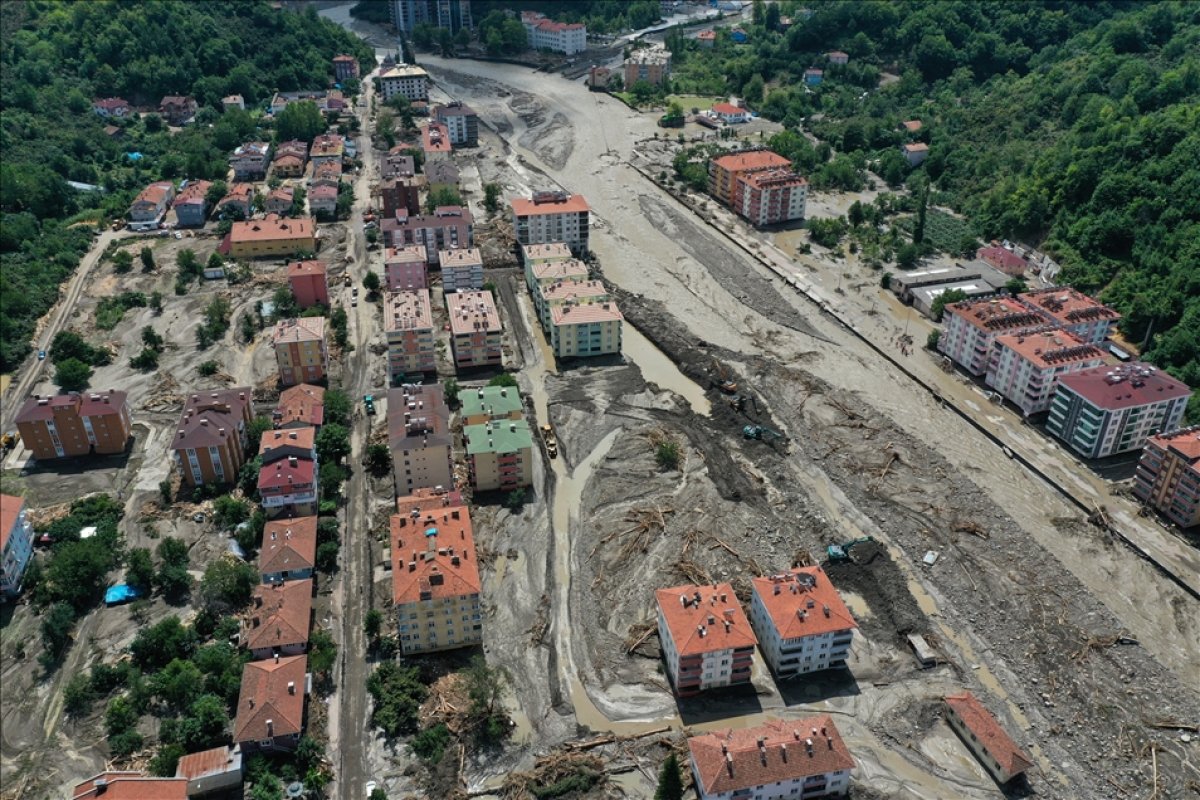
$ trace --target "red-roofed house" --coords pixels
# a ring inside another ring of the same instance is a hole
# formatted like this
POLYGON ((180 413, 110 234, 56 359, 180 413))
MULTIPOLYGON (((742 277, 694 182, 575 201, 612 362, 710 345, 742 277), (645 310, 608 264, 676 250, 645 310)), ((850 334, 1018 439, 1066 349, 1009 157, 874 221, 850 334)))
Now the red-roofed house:
POLYGON ((850 773, 856 764, 831 718, 828 714, 796 720, 772 720, 758 726, 711 732, 689 738, 690 762, 700 800, 727 800, 731 798, 774 800, 843 796, 848 792, 850 773))
POLYGON ((129 103, 125 99, 114 97, 100 99, 94 100, 92 106, 94 112, 98 115, 105 118, 123 118, 128 116, 132 113, 132 109, 129 103))
POLYGON ((239 387, 231 389, 192 394, 185 405, 175 437, 170 446, 185 484, 195 486, 212 483, 220 484, 233 481, 245 460, 244 449, 247 443, 247 427, 252 420, 251 387, 239 387))
POLYGON ((821 84, 823 80, 823 70, 816 68, 808 68, 803 74, 803 80, 806 85, 811 86, 816 86, 821 84))
POLYGON ((166 118, 169 125, 180 126, 192 120, 199 109, 195 99, 189 96, 163 96, 159 106, 159 113, 166 118))
POLYGON ((853 632, 858 626, 839 594, 820 566, 794 568, 786 573, 753 578, 750 620, 758 637, 765 659, 777 676, 783 677, 844 666, 852 642, 853 632))
POLYGON ((1135 473, 1134 493, 1139 499, 1160 511, 1176 524, 1184 528, 1200 525, 1200 427, 1192 427, 1152 437, 1147 442, 1135 473))
POLYGON ((1061 329, 1045 328, 1024 333, 1000 336, 996 338, 985 382, 1020 409, 1027 416, 1048 410, 1053 395, 1060 379, 1065 375, 1100 366, 1106 359, 1105 352, 1061 329))
POLYGON ((1026 260, 1012 251, 998 245, 991 245, 977 250, 976 257, 1004 273, 1018 277, 1023 276, 1028 265, 1026 260))
POLYGON ((1175 430, 1179 427, 1192 392, 1188 386, 1148 363, 1132 362, 1112 367, 1102 366, 1060 376, 1047 421, 1047 431, 1061 439, 1085 458, 1100 458, 1141 449, 1147 438, 1158 433, 1175 430))
POLYGON ((735 124, 748 123, 751 119, 751 115, 748 109, 728 103, 715 103, 711 109, 712 113, 722 122, 726 124, 735 124))
POLYGON ((251 661, 244 668, 232 740, 240 746, 244 754, 274 750, 294 750, 305 726, 305 696, 310 690, 310 677, 307 672, 307 656, 292 656, 263 661, 251 661))
POLYGON ((335 77, 335 81, 342 82, 350 79, 359 77, 359 65, 357 61, 353 56, 344 54, 339 54, 332 59, 335 77))
POLYGON ((449 159, 452 147, 448 128, 445 124, 438 122, 430 122, 421 126, 422 148, 426 163, 449 159))
POLYGON ((476 645, 482 641, 481 583, 478 571, 469 511, 466 506, 442 506, 429 509, 427 502, 411 504, 407 512, 391 516, 391 547, 393 594, 402 652, 406 655, 476 645))
POLYGON ((947 721, 994 779, 1001 784, 1007 783, 1033 766, 1032 760, 1010 737, 991 713, 970 691, 959 694, 945 696, 947 721))
POLYGON ((321 386, 306 384, 298 384, 282 391, 277 406, 273 413, 273 424, 276 429, 302 428, 311 427, 318 430, 324 422, 324 399, 325 389, 321 386))
POLYGON ((259 557, 259 571, 265 584, 308 579, 312 577, 315 561, 318 520, 314 515, 268 521, 264 526, 262 544, 259 557))
POLYGON ((331 218, 336 217, 338 194, 337 185, 321 184, 312 186, 308 192, 308 204, 310 212, 315 216, 320 216, 331 218))
POLYGON ((904 144, 901 148, 902 154, 911 167, 916 167, 925 161, 928 156, 928 145, 922 142, 904 144))
POLYGON ((850 58, 848 54, 842 51, 832 51, 825 54, 829 62, 833 64, 840 65, 847 64, 850 58))
POLYGON ((23 497, 0 494, 0 593, 6 596, 16 596, 20 591, 23 576, 32 555, 33 530, 28 518, 23 497))
POLYGON ((186 755, 180 758, 177 766, 176 777, 187 780, 187 796, 193 797, 242 787, 242 755, 240 749, 236 747, 221 746, 212 749, 186 755))
POLYGON ((251 652, 254 659, 259 660, 282 656, 300 655, 306 652, 311 627, 313 584, 312 579, 305 579, 258 585, 254 590, 250 606, 242 622, 241 643, 251 652))
POLYGON ((287 266, 287 278, 293 295, 299 308, 307 308, 317 305, 329 306, 327 274, 327 265, 322 261, 316 260, 290 261, 287 266))
POLYGON ((710 586, 683 586, 655 591, 658 608, 658 630, 668 677, 677 696, 693 695, 708 689, 750 682, 753 653, 758 641, 729 583, 710 586))
POLYGON ((755 172, 776 169, 788 169, 792 165, 789 160, 769 150, 754 150, 728 154, 709 161, 709 193, 720 202, 727 206, 733 207, 737 182, 740 177, 755 172))
POLYGON ((699 32, 696 36, 697 43, 702 48, 711 48, 714 46, 717 36, 715 30, 707 29, 699 32))
POLYGON ((177 216, 178 226, 183 227, 202 227, 206 221, 208 209, 207 194, 213 184, 207 180, 192 180, 179 192, 174 201, 173 206, 177 216))
POLYGON ((153 183, 144 188, 131 205, 128 212, 130 222, 129 226, 131 230, 150 230, 158 227, 175 197, 175 186, 169 181, 162 181, 153 183))
POLYGON ((239 182, 229 186, 226 195, 217 202, 216 209, 217 213, 236 219, 244 220, 249 218, 252 212, 253 199, 255 191, 254 184, 239 182), (238 212, 236 216, 229 213, 233 208, 238 212))
POLYGON ((281 186, 269 192, 265 199, 264 209, 266 213, 281 216, 286 216, 291 214, 295 196, 293 187, 288 186, 281 186))
POLYGON ((1050 323, 1061 327, 1087 342, 1099 343, 1104 341, 1121 316, 1118 312, 1071 287, 1053 287, 1023 293, 1018 296, 1019 300, 1032 310, 1041 315, 1050 323))
POLYGON ((257 484, 262 500, 262 505, 268 516, 313 514, 316 510, 319 475, 317 461, 296 456, 290 456, 262 466, 257 484))
POLYGON ((588 249, 589 221, 589 207, 583 195, 572 195, 558 191, 540 191, 534 193, 530 199, 518 198, 511 201, 514 231, 520 244, 525 245, 553 242, 564 242, 577 253, 585 253, 588 249))
POLYGON ((95 800, 100 797, 106 800, 186 800, 188 784, 187 780, 177 777, 173 778, 153 777, 142 771, 108 771, 96 775, 76 785, 71 796, 71 800, 95 800))
POLYGON ((759 227, 801 219, 805 216, 807 192, 807 180, 790 169, 769 169, 740 175, 735 185, 733 208, 737 214, 759 227))

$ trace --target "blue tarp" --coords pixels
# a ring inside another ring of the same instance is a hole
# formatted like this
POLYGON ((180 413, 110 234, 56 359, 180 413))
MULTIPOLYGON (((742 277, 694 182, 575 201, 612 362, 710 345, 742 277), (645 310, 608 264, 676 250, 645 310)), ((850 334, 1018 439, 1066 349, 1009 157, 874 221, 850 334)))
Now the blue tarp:
POLYGON ((144 156, 139 152, 135 151, 126 154, 126 158, 131 161, 136 161, 141 160, 144 156))
POLYGON ((145 595, 145 591, 134 586, 126 584, 119 584, 109 588, 106 592, 105 597, 105 603, 108 605, 117 605, 131 601, 145 595))

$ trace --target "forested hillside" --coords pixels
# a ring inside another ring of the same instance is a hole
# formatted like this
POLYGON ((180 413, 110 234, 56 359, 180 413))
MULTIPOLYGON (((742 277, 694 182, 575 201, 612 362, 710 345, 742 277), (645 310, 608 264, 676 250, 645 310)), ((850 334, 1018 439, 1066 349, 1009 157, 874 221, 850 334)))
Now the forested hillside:
POLYGON ((275 9, 265 0, 162 0, 67 2, 5 0, 0 6, 0 212, 0 370, 9 370, 26 355, 33 325, 55 300, 59 284, 75 267, 90 243, 91 225, 69 226, 122 213, 134 193, 151 180, 224 177, 227 153, 261 125, 253 113, 219 115, 221 97, 242 93, 248 108, 260 108, 273 92, 326 86, 332 77, 331 58, 342 51, 355 55, 366 65, 373 63, 373 52, 356 37, 309 11, 302 13, 275 9), (202 108, 196 125, 172 134, 156 115, 118 122, 123 134, 119 140, 104 133, 105 121, 92 112, 92 99, 115 96, 153 109, 164 94, 194 95, 202 108), (67 180, 102 186, 103 193, 75 192, 67 180), (132 161, 125 155, 136 149, 142 160, 132 161))
POLYGON ((723 33, 712 51, 700 51, 695 43, 675 36, 667 42, 675 53, 674 90, 742 94, 767 117, 807 129, 831 145, 850 180, 872 159, 888 181, 933 180, 932 200, 965 212, 981 237, 1009 237, 1040 244, 1064 265, 1062 280, 1099 295, 1126 315, 1121 329, 1135 345, 1150 336, 1145 355, 1194 386, 1200 386, 1200 3, 1040 2, 1023 3, 787 0, 779 4, 755 4, 749 44, 736 45, 723 33), (896 147, 906 139, 898 124, 911 118, 923 121, 918 137, 930 144, 929 160, 911 176, 896 147), (822 85, 809 89, 801 82, 805 68, 824 69, 822 85), (846 66, 830 65, 823 54, 837 48, 851 55, 846 66), (786 31, 781 16, 794 20, 786 31))

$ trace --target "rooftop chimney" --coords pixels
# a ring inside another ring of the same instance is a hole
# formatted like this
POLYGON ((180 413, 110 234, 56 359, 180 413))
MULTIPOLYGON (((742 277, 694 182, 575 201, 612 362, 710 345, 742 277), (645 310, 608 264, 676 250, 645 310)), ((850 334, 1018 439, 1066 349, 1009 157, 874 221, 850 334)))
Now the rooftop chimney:
POLYGON ((287 686, 289 695, 295 695, 295 685, 294 681, 289 681, 287 686))

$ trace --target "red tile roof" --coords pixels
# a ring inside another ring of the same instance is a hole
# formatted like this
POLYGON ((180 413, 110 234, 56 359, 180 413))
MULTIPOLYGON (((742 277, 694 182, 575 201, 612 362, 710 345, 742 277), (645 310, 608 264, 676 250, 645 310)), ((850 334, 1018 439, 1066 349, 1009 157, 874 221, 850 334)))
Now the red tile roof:
POLYGON ((153 205, 157 205, 165 200, 168 194, 174 190, 173 184, 166 181, 159 181, 151 184, 144 188, 135 199, 134 203, 147 203, 153 205))
POLYGON ((302 261, 292 261, 287 264, 287 277, 291 277, 325 275, 327 271, 327 266, 325 262, 318 260, 306 260, 302 261))
POLYGON ((242 626, 242 641, 249 650, 279 648, 307 643, 311 626, 313 583, 310 579, 271 584, 259 584, 254 590, 250 608, 246 613, 242 626))
POLYGON ((221 445, 229 441, 237 442, 239 438, 238 424, 245 422, 250 415, 252 390, 249 386, 194 394, 190 396, 183 409, 176 436, 171 445, 172 449, 190 449, 221 445))
POLYGON ((188 186, 178 193, 173 203, 173 207, 177 207, 181 205, 188 204, 205 203, 205 197, 212 183, 205 180, 193 180, 188 183, 188 186))
POLYGON ((233 223, 230 233, 231 242, 269 241, 299 239, 311 239, 315 233, 312 218, 282 218, 274 214, 268 214, 264 219, 233 223))
POLYGON ((807 179, 789 169, 768 169, 753 172, 746 175, 739 176, 739 180, 745 182, 755 189, 768 188, 778 188, 784 186, 807 186, 807 179))
POLYGON ((785 640, 857 628, 857 624, 838 592, 820 566, 795 568, 783 574, 752 578, 752 586, 770 617, 781 638, 785 640))
POLYGON ((710 29, 704 30, 698 33, 696 38, 702 40, 715 40, 716 36, 716 32, 710 29))
POLYGON ((854 769, 855 763, 831 718, 828 714, 796 720, 773 720, 758 726, 734 730, 716 731, 689 738, 688 743, 699 780, 708 796, 840 771, 854 769))
POLYGON ((1027 261, 1013 252, 1001 246, 990 246, 977 249, 976 257, 1008 274, 1021 274, 1028 265, 1027 261))
POLYGON ((624 319, 615 302, 596 302, 573 305, 559 305, 551 308, 551 319, 554 326, 588 324, 606 322, 620 321, 624 319))
POLYGON ((928 145, 924 143, 919 142, 906 144, 902 148, 907 152, 922 152, 928 150, 928 145))
POLYGON ((240 770, 241 762, 240 752, 225 746, 221 746, 207 750, 186 755, 180 758, 177 766, 176 777, 184 778, 190 781, 205 776, 221 773, 235 768, 240 770))
POLYGON ((689 585, 657 590, 655 594, 676 650, 681 657, 709 652, 756 646, 758 641, 730 584, 723 583, 710 586, 689 585))
POLYGON ((567 213, 583 213, 589 211, 589 207, 583 195, 574 194, 558 200, 543 200, 539 202, 532 199, 516 198, 511 201, 512 208, 517 216, 530 216, 567 213))
POLYGON ((1054 287, 1020 294, 1018 298, 1031 307, 1035 307, 1065 326, 1069 326, 1096 319, 1118 320, 1122 317, 1119 313, 1096 300, 1071 287, 1054 287))
POLYGON ((1013 298, 1001 296, 975 300, 966 300, 946 305, 945 313, 960 317, 973 326, 988 333, 998 333, 1011 330, 1027 329, 1042 326, 1044 318, 1013 298))
POLYGON ((0 494, 0 554, 2 554, 8 542, 10 534, 24 505, 23 497, 0 494))
POLYGON ((300 317, 290 319, 280 320, 273 329, 272 338, 273 345, 278 345, 282 343, 320 341, 325 338, 326 321, 324 317, 300 317))
POLYGON ((1010 334, 997 337, 996 341, 997 347, 1011 349, 1020 357, 1040 369, 1105 359, 1108 355, 1097 346, 1083 342, 1080 338, 1064 330, 1058 329, 1044 329, 1016 334, 1010 334))
POLYGON ((72 393, 47 397, 34 395, 27 399, 15 419, 17 423, 31 421, 53 419, 55 409, 74 407, 77 415, 91 417, 118 414, 127 407, 127 393, 115 389, 104 392, 72 393))
POLYGON ((265 524, 259 558, 259 570, 261 574, 301 571, 315 567, 315 555, 317 544, 317 516, 308 516, 295 518, 269 521, 265 524))
POLYGON ((1059 385, 1073 391, 1095 406, 1109 410, 1115 410, 1157 403, 1190 396, 1191 388, 1150 364, 1131 362, 1116 366, 1099 366, 1059 377, 1059 385))
POLYGON ((924 126, 921 120, 909 120, 903 122, 902 125, 908 132, 915 132, 919 130, 924 126))
POLYGON ((324 409, 323 404, 325 389, 319 385, 299 384, 283 391, 274 414, 274 422, 277 427, 283 427, 295 422, 316 426, 323 424, 324 409))
POLYGON ((290 460, 279 460, 272 464, 263 466, 260 472, 257 486, 261 492, 265 490, 281 490, 296 486, 312 487, 317 469, 314 461, 296 458, 294 463, 290 460))
POLYGON ((461 597, 481 593, 481 583, 478 570, 469 509, 465 505, 441 507, 420 511, 416 517, 411 514, 394 514, 390 520, 391 548, 393 582, 393 602, 398 605, 429 599, 461 597))
POLYGON ((73 800, 90 800, 101 797, 105 800, 185 800, 187 796, 187 780, 183 778, 161 778, 151 777, 140 771, 111 771, 98 774, 76 785, 71 796, 73 800))
POLYGON ((268 464, 282 456, 274 451, 286 451, 295 449, 307 452, 312 452, 315 446, 315 428, 309 427, 284 430, 273 430, 264 432, 260 441, 260 447, 258 455, 263 458, 263 463, 268 464))
POLYGON ((1200 462, 1200 427, 1193 427, 1149 437, 1148 443, 1165 450, 1171 451, 1190 464, 1195 465, 1200 462))
POLYGON ((720 168, 730 172, 741 172, 774 168, 786 168, 791 166, 791 162, 782 156, 769 150, 760 150, 747 152, 728 154, 714 159, 715 164, 720 168))
POLYGON ((1012 775, 1020 774, 1034 764, 1027 754, 1019 748, 986 707, 968 690, 960 694, 944 696, 947 706, 961 719, 968 730, 975 735, 1004 771, 1012 775))
POLYGON ((741 115, 749 112, 745 109, 729 103, 716 103, 711 108, 714 113, 725 115, 741 115))
POLYGON ((433 488, 418 488, 410 495, 396 498, 397 513, 411 516, 414 510, 419 512, 434 511, 446 507, 463 505, 461 492, 457 490, 445 490, 439 491, 433 488))
POLYGON ((306 656, 294 656, 270 660, 247 663, 244 668, 232 741, 237 743, 262 740, 302 732, 307 662, 306 656))
POLYGON ((437 122, 431 122, 421 127, 423 149, 427 152, 451 152, 451 146, 448 128, 445 124, 437 122))
POLYGON ((125 100, 120 98, 112 97, 110 98, 99 99, 93 101, 93 108, 101 108, 112 111, 122 108, 128 109, 131 105, 125 100))

